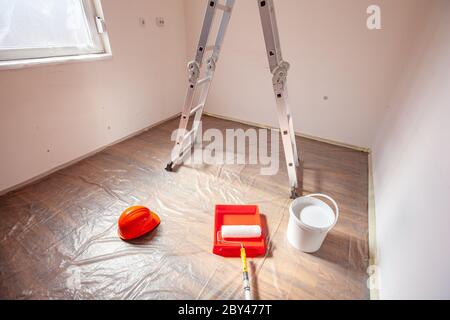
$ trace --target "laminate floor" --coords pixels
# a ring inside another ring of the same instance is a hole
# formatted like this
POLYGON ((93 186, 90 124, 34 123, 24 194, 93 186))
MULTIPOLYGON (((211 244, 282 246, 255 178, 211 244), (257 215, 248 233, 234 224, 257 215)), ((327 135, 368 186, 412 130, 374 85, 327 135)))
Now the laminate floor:
MULTIPOLYGON (((366 270, 369 262, 368 243, 368 154, 307 139, 298 138, 303 170, 301 176, 303 194, 321 192, 332 196, 339 204, 341 211, 339 222, 327 238, 321 250, 315 254, 307 254, 296 251, 287 243, 286 234, 289 215, 289 189, 284 157, 280 157, 280 172, 274 176, 260 176, 260 166, 248 165, 214 166, 202 165, 182 166, 175 174, 164 171, 172 147, 171 134, 178 124, 178 120, 172 120, 128 140, 113 146, 93 156, 21 189, 0 197, 0 298, 5 299, 242 299, 242 283, 239 259, 226 259, 212 254, 214 204, 257 204, 267 220, 269 249, 266 257, 250 260, 252 287, 256 299, 369 299, 366 270), (160 215, 162 223, 155 232, 131 243, 122 242, 117 235, 117 219, 126 207, 137 204, 147 206, 160 215)), ((251 128, 246 125, 205 116, 203 129, 251 128)))

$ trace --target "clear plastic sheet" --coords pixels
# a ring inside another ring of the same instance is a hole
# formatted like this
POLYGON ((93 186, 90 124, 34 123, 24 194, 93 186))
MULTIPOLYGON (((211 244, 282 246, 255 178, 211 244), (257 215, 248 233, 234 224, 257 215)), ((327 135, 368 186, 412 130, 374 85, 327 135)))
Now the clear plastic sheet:
MULTIPOLYGON (((298 252, 289 245, 286 239, 289 199, 289 189, 284 160, 280 160, 280 173, 273 177, 259 176, 259 166, 183 166, 175 174, 164 171, 172 146, 170 136, 178 121, 171 121, 126 141, 18 191, 0 197, 0 298, 5 299, 242 299, 242 278, 239 259, 228 259, 211 254, 215 204, 257 204, 267 220, 269 249, 265 258, 250 259, 252 290, 256 299, 368 299, 366 270, 368 266, 367 213, 367 154, 304 139, 298 139, 304 163, 302 179, 304 193, 322 192, 334 197, 340 205, 341 217, 336 227, 329 235, 320 251, 312 255, 298 252), (123 210, 132 205, 146 205, 161 216, 162 224, 154 232, 140 239, 129 243, 121 241, 117 235, 117 220, 123 210)), ((204 127, 229 128, 246 126, 208 117, 204 120, 204 127)))

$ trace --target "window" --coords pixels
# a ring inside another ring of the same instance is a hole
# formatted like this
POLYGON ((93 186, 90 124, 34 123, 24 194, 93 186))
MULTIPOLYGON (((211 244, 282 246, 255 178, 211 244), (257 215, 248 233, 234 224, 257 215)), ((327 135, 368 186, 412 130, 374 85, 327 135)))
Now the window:
POLYGON ((97 56, 110 54, 109 42, 106 33, 101 6, 99 0, 0 0, 0 66, 4 65, 11 66, 23 64, 30 64, 30 59, 38 63, 46 62, 71 60, 75 57, 93 58, 97 56))

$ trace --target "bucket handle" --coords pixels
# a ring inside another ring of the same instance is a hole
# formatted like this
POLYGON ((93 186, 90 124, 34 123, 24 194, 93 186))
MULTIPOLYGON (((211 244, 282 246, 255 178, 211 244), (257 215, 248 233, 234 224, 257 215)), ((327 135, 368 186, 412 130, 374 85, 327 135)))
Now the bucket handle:
POLYGON ((332 226, 328 229, 328 231, 332 229, 337 224, 339 217, 339 208, 335 200, 331 198, 331 197, 324 194, 320 194, 319 193, 315 194, 311 194, 304 197, 316 198, 321 197, 326 199, 330 201, 333 205, 335 209, 335 221, 332 226))

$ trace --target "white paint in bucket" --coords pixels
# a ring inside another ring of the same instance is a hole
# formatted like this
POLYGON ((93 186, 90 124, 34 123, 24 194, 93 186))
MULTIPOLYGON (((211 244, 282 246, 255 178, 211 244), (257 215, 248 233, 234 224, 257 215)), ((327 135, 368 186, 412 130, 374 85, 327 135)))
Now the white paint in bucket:
POLYGON ((337 223, 339 216, 339 209, 336 202, 329 196, 321 194, 313 194, 308 196, 299 198, 293 201, 290 207, 290 216, 287 235, 289 243, 296 248, 307 253, 313 253, 318 251, 322 245, 328 233, 337 223), (334 212, 330 206, 321 200, 317 199, 319 197, 326 198, 335 206, 334 212))

